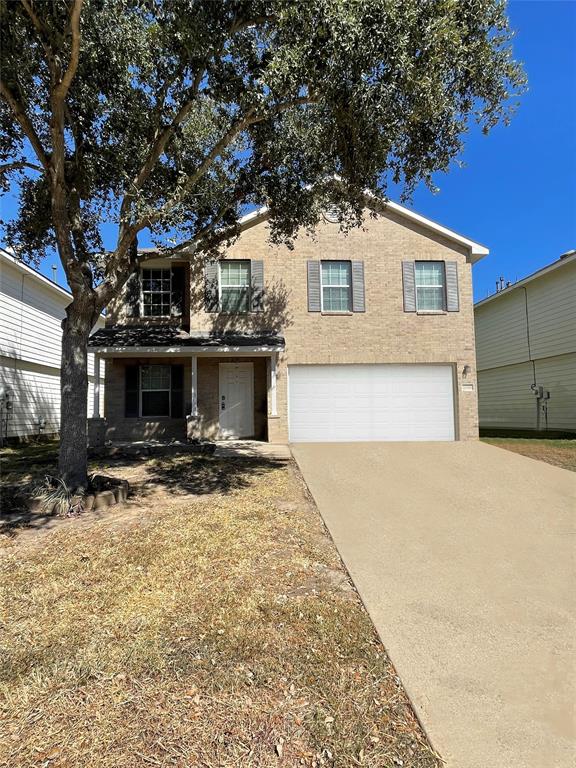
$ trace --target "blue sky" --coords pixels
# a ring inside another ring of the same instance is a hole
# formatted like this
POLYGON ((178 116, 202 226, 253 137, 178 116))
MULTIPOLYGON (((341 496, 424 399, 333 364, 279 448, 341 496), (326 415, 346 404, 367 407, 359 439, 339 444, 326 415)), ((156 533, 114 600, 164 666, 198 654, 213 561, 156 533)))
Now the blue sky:
MULTIPOLYGON (((440 191, 435 195, 422 186, 415 191, 412 207, 420 213, 488 246, 491 253, 474 267, 475 300, 480 299, 493 292, 496 279, 501 275, 507 280, 514 281, 557 259, 560 254, 576 246, 576 0, 513 0, 508 4, 511 23, 517 34, 514 46, 516 58, 524 62, 529 81, 529 89, 509 127, 499 126, 486 137, 474 125, 466 138, 463 169, 456 166, 447 174, 440 174, 434 179, 440 191)), ((41 264, 41 272, 52 278, 51 265, 58 261, 55 257, 41 264)), ((5 200, 4 216, 8 215, 13 202, 5 200)), ((58 281, 65 285, 63 271, 58 264, 58 281)), ((149 244, 141 237, 140 245, 149 244)))
POLYGON ((524 63, 530 87, 509 127, 498 126, 485 137, 478 128, 472 128, 467 138, 463 158, 466 168, 454 167, 450 173, 435 178, 440 191, 436 196, 424 188, 417 189, 413 199, 414 210, 490 247, 490 254, 474 267, 474 292, 476 301, 493 292, 498 276, 514 281, 556 260, 563 252, 576 247, 576 2, 572 0, 513 0, 508 7, 511 24, 517 34, 514 44, 515 57, 524 63))

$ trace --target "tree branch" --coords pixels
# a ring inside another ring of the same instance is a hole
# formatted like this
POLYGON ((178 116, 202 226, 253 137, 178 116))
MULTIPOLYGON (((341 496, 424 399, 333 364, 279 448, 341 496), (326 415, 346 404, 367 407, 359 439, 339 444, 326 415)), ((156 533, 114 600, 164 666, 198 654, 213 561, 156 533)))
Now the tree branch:
POLYGON ((74 0, 74 4, 70 16, 70 27, 72 39, 70 61, 68 67, 54 92, 54 97, 58 99, 64 99, 70 87, 78 66, 81 39, 80 30, 80 17, 82 8, 83 0, 74 0))
POLYGON ((34 151, 44 170, 48 171, 50 167, 48 157, 36 132, 22 105, 9 88, 5 82, 0 81, 0 93, 9 105, 14 116, 31 144, 34 151))
POLYGON ((317 99, 310 96, 294 98, 289 101, 280 103, 260 115, 255 114, 256 107, 251 107, 243 117, 235 122, 223 137, 218 141, 196 169, 187 179, 181 190, 174 195, 153 215, 143 218, 137 225, 140 230, 145 226, 150 226, 160 220, 176 206, 208 170, 216 158, 222 154, 245 128, 266 120, 275 114, 280 114, 293 107, 298 106, 317 103, 317 99))
POLYGON ((41 166, 31 163, 27 161, 18 161, 9 163, 0 164, 0 173, 5 173, 14 170, 20 169, 27 168, 41 172, 44 170, 41 166))

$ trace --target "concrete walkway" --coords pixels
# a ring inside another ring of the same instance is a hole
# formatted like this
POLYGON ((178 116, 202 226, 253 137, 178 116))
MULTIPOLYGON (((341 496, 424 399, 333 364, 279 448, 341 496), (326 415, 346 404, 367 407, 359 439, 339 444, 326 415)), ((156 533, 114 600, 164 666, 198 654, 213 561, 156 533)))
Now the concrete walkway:
POLYGON ((434 746, 452 768, 572 768, 576 763, 576 570, 574 524, 576 513, 576 474, 486 444, 474 443, 410 443, 300 444, 291 448, 325 521, 434 746))
POLYGON ((241 458, 258 459, 276 461, 287 461, 291 459, 291 453, 289 447, 285 444, 277 444, 253 440, 226 440, 222 441, 217 441, 214 456, 218 458, 241 458))

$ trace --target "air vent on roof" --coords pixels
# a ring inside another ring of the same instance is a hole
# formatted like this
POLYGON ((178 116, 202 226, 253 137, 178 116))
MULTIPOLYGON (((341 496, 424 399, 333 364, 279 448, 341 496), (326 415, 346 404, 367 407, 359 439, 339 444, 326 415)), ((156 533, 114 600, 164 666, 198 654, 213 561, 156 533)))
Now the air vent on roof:
POLYGON ((572 249, 560 255, 560 259, 568 258, 569 257, 575 254, 576 254, 576 249, 572 249))
POLYGON ((323 216, 326 221, 330 223, 338 223, 340 219, 339 216, 339 209, 335 206, 331 206, 323 210, 323 216))

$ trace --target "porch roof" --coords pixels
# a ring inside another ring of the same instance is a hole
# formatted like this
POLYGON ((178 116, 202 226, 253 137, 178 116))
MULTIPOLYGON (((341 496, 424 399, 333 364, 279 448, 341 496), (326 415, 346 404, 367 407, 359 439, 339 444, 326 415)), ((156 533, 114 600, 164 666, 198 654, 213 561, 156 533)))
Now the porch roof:
POLYGON ((173 352, 181 349, 189 351, 193 350, 220 351, 237 349, 267 351, 279 351, 285 348, 285 341, 282 336, 272 333, 239 334, 235 333, 205 333, 201 332, 189 333, 178 327, 164 326, 124 326, 112 326, 99 329, 91 335, 88 345, 89 351, 110 353, 114 351, 125 352, 132 350, 136 353, 145 350, 162 350, 173 352))

